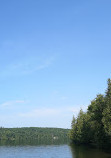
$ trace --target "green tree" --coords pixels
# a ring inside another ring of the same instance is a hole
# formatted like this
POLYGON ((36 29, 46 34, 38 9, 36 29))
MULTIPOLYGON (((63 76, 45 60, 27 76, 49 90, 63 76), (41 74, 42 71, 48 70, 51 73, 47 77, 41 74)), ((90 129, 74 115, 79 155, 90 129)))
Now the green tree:
POLYGON ((71 127, 72 127, 70 131, 70 138, 73 142, 78 143, 89 143, 93 144, 92 143, 99 147, 111 149, 111 79, 108 79, 108 86, 105 95, 99 94, 95 99, 91 101, 91 103, 88 107, 87 111, 85 114, 81 109, 80 111, 76 119, 74 116, 72 122, 71 127))
POLYGON ((88 143, 90 141, 89 134, 90 125, 89 124, 89 116, 86 112, 85 114, 82 109, 81 109, 77 117, 77 118, 76 120, 73 116, 72 125, 72 129, 70 131, 70 138, 73 142, 78 143, 88 143))
POLYGON ((105 133, 103 121, 102 122, 103 117, 103 113, 105 106, 105 100, 103 95, 99 94, 100 95, 96 95, 98 96, 93 100, 88 108, 88 111, 87 111, 90 116, 90 121, 91 129, 90 133, 92 138, 91 138, 93 143, 95 143, 99 146, 105 145, 104 144, 106 139, 106 135, 105 133))
POLYGON ((103 112, 103 121, 102 119, 106 133, 111 137, 111 79, 108 79, 107 84, 108 82, 108 86, 106 91, 105 102, 105 108, 103 112))

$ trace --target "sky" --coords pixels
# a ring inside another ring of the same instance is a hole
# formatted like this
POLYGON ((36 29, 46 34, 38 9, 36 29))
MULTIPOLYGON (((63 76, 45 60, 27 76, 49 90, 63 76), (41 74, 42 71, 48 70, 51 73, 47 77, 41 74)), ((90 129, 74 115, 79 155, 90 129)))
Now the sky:
POLYGON ((81 108, 85 111, 92 100, 100 93, 104 95, 107 87, 107 79, 111 77, 111 0, 46 0, 1 0, 0 3, 0 126, 5 127, 47 127, 70 128, 73 115, 77 116, 78 113, 81 108))

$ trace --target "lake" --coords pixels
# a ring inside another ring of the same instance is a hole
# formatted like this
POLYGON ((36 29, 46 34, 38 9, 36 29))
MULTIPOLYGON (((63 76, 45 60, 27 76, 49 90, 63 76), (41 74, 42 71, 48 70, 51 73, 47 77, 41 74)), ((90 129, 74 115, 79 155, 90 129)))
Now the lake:
POLYGON ((0 146, 0 158, 111 158, 111 155, 103 152, 99 150, 87 147, 77 146, 72 146, 65 144, 67 145, 50 145, 32 146, 29 145, 25 146, 0 146))

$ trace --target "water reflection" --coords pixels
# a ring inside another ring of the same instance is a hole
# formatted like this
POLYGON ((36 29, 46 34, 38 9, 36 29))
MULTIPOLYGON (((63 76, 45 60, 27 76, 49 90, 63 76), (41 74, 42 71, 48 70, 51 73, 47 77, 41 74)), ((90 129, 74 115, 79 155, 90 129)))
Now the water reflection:
MULTIPOLYGON (((39 141, 32 139, 28 139, 30 140, 21 140, 5 141, 1 140, 0 142, 0 146, 1 146, 0 148, 5 148, 5 150, 7 149, 8 151, 9 149, 10 153, 12 148, 19 150, 20 146, 22 146, 23 152, 25 152, 24 149, 26 149, 27 144, 29 146, 28 150, 36 149, 38 149, 36 150, 41 149, 40 153, 42 150, 43 145, 44 146, 44 154, 46 150, 45 149, 51 149, 52 151, 52 148, 55 155, 56 153, 57 157, 56 155, 57 158, 59 156, 57 155, 58 153, 61 158, 63 157, 66 158, 111 158, 111 154, 106 153, 98 149, 93 148, 86 146, 69 145, 68 146, 69 142, 68 140, 44 140, 46 139, 39 141), (65 155, 63 156, 60 156, 61 154, 63 155, 63 152, 65 155), (55 149, 56 147, 58 151, 55 151, 55 149), (48 148, 45 146, 49 145, 48 148), (58 145, 54 147, 53 145, 58 145), (18 146, 16 147, 14 148, 14 146, 18 146), (37 148, 40 146, 41 148, 37 148), (9 146, 10 147, 5 147, 7 146, 9 146), (65 144, 67 145, 62 145, 65 144), (72 152, 72 157, 71 155, 72 152), (3 145, 4 147, 2 147, 3 145), (66 154, 67 152, 67 156, 66 154)), ((0 150, 1 153, 4 150, 0 150)), ((4 156, 2 157, 4 158, 4 156)))
POLYGON ((62 139, 54 140, 49 140, 43 139, 45 140, 38 140, 40 141, 32 139, 26 140, 22 140, 24 139, 20 140, 0 140, 0 146, 23 146, 28 145, 32 146, 36 146, 40 145, 38 146, 43 145, 57 145, 68 144, 69 142, 69 140, 68 139, 64 140, 66 139, 60 140, 62 139))
POLYGON ((49 145, 33 146, 28 145, 26 146, 0 146, 0 158, 72 158, 71 151, 70 152, 70 147, 67 145, 49 145))
POLYGON ((86 146, 82 146, 72 145, 70 146, 72 154, 72 158, 111 158, 111 154, 106 153, 98 149, 93 148, 86 146))

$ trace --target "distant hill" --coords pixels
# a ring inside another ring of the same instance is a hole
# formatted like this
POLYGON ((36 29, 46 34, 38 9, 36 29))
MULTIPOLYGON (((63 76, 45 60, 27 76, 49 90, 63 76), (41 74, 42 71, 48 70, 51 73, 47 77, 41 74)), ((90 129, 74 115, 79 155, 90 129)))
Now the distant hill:
POLYGON ((13 144, 17 145, 22 144, 29 144, 33 145, 42 144, 54 144, 65 143, 69 141, 68 135, 69 131, 69 129, 55 128, 48 128, 32 127, 15 128, 2 128, 1 126, 0 131, 0 144, 2 145, 13 144))

